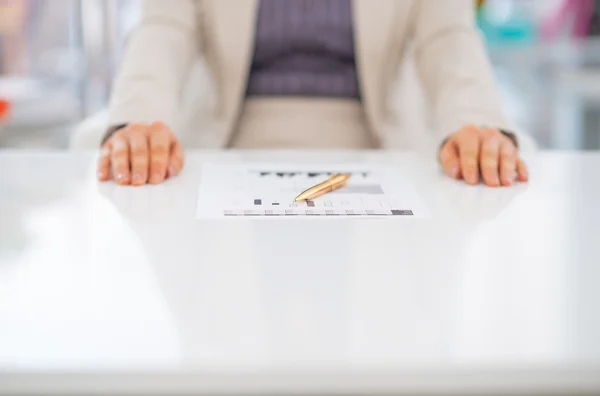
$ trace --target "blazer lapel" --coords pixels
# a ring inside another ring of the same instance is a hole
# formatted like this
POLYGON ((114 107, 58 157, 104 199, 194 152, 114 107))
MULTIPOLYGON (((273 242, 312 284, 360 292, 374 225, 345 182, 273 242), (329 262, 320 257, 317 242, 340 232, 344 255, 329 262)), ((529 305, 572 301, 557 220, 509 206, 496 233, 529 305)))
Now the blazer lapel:
POLYGON ((386 89, 384 85, 389 77, 387 68, 401 55, 402 45, 405 40, 405 35, 409 12, 413 0, 376 0, 376 6, 373 0, 353 0, 353 7, 355 38, 355 53, 363 104, 372 128, 377 132, 382 116, 386 89))
POLYGON ((210 2, 210 16, 213 39, 216 44, 214 48, 219 49, 216 54, 221 96, 220 101, 222 110, 226 119, 234 122, 237 118, 245 93, 250 66, 253 58, 253 52, 256 22, 258 13, 259 0, 215 0, 210 2))

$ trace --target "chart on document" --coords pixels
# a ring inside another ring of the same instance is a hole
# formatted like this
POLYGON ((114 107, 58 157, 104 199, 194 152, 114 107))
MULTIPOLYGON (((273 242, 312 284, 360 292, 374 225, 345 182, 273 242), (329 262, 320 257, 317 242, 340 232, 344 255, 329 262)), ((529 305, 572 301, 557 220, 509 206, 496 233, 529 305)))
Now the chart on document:
POLYGON ((311 166, 240 164, 205 164, 202 171, 197 210, 197 218, 252 217, 338 217, 361 216, 400 218, 429 216, 428 211, 410 184, 403 178, 399 169, 386 166, 372 167, 353 165, 334 165, 311 166), (335 173, 349 173, 351 176, 344 187, 311 200, 300 202, 294 202, 294 198, 301 192, 325 180, 335 173))

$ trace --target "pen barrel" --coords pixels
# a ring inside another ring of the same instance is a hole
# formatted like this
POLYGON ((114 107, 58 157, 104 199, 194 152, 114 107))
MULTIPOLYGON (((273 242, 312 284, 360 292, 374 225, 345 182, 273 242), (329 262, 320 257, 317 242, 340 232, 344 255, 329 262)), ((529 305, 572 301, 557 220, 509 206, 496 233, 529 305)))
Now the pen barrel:
POLYGON ((346 184, 345 181, 340 181, 342 182, 333 183, 328 187, 330 188, 328 192, 332 192, 333 191, 341 188, 346 184))
POLYGON ((350 178, 350 174, 334 174, 330 179, 325 182, 327 183, 338 184, 340 183, 345 184, 346 181, 350 178))
POLYGON ((345 185, 350 176, 349 174, 334 174, 331 178, 305 191, 298 196, 295 200, 307 200, 314 199, 328 193, 340 188, 345 185))

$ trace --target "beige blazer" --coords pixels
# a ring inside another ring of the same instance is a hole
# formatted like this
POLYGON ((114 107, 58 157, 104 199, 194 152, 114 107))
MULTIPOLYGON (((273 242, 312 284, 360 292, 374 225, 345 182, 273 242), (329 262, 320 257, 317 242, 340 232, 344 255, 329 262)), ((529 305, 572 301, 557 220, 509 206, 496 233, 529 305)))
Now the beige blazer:
MULTIPOLYGON (((357 65, 364 109, 372 131, 385 147, 391 147, 390 135, 401 133, 390 120, 403 116, 390 111, 389 98, 404 55, 410 46, 422 86, 429 101, 434 122, 435 140, 440 141, 467 123, 511 129, 504 116, 495 83, 480 35, 474 25, 474 0, 353 0, 357 65)), ((253 43, 259 0, 141 0, 141 23, 129 40, 127 52, 115 82, 109 110, 110 125, 132 122, 164 121, 174 129, 179 127, 182 91, 186 83, 191 66, 198 57, 203 56, 215 88, 216 103, 211 112, 210 126, 198 127, 197 133, 202 135, 202 147, 225 147, 236 125, 244 99, 247 79, 253 53, 253 43)))

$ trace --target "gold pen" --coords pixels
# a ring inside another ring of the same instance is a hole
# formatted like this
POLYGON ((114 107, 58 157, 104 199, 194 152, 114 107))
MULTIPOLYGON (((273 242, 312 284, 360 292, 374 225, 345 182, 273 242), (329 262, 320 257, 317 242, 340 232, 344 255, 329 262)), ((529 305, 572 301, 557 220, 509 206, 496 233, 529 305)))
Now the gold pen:
POLYGON ((323 182, 310 188, 303 192, 295 198, 295 202, 310 200, 314 199, 329 192, 333 191, 340 188, 344 186, 351 175, 349 174, 333 174, 330 178, 323 182))

